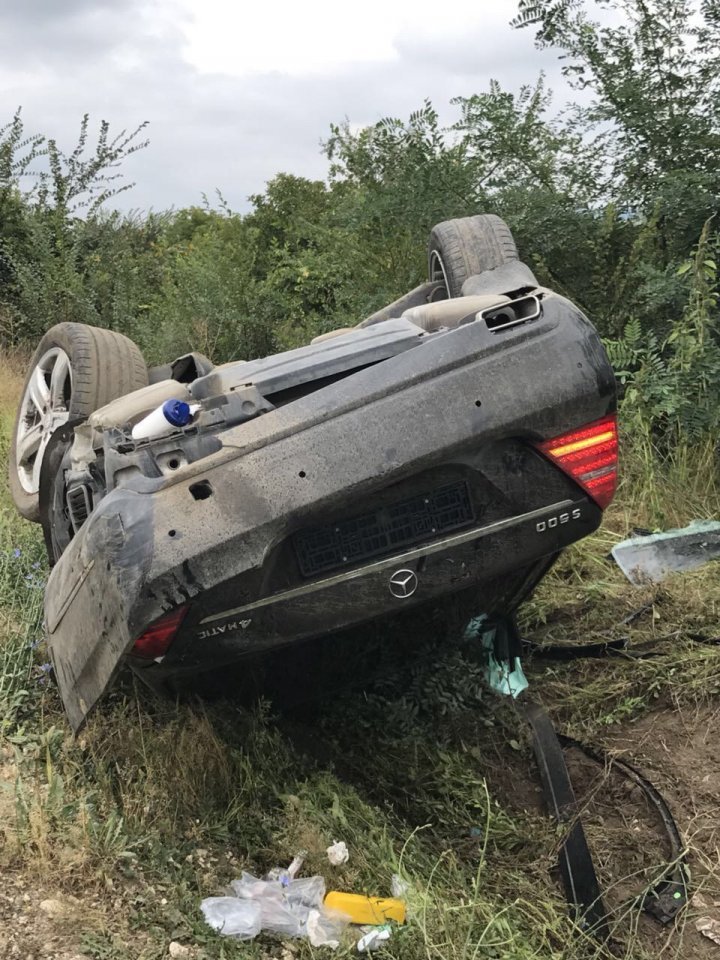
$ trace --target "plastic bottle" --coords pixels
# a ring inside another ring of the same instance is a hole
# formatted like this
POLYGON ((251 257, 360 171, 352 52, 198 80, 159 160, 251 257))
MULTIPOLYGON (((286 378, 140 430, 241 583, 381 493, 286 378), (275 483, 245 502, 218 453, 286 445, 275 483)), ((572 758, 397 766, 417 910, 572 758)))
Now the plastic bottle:
POLYGON ((181 400, 169 399, 147 415, 132 428, 132 438, 136 440, 157 438, 168 435, 185 426, 189 423, 198 407, 181 400))

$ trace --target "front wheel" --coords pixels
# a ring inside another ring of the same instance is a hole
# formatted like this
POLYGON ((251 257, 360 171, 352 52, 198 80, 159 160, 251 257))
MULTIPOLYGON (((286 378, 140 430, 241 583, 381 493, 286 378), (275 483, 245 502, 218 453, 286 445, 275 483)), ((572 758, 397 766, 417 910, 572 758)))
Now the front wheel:
POLYGON ((147 367, 138 347, 128 338, 115 332, 77 323, 62 323, 53 327, 43 336, 31 361, 16 418, 9 454, 9 485, 13 502, 21 515, 32 521, 39 521, 39 498, 40 476, 45 452, 53 432, 71 418, 86 419, 96 408, 148 384, 147 367))

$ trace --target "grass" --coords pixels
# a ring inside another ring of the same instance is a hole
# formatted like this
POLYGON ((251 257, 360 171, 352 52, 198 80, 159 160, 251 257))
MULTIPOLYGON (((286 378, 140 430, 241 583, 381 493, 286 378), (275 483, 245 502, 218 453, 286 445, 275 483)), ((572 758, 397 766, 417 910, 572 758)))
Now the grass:
MULTIPOLYGON (((329 887, 385 895, 396 872, 407 881, 410 922, 395 933, 384 954, 390 960, 480 960, 492 958, 587 960, 612 955, 573 928, 553 874, 559 838, 538 804, 526 730, 513 706, 485 692, 473 653, 458 642, 440 655, 436 645, 419 640, 413 664, 391 656, 380 680, 348 688, 322 705, 291 714, 267 703, 248 710, 233 702, 182 704, 152 701, 129 681, 119 685, 76 740, 68 730, 56 692, 46 678, 40 621, 45 568, 39 530, 17 519, 4 488, 0 492, 0 863, 9 888, 20 883, 31 915, 41 899, 55 895, 73 907, 61 932, 77 955, 98 960, 160 960, 173 940, 189 945, 196 960, 273 957, 302 960, 321 954, 305 943, 262 937, 247 945, 219 938, 202 923, 198 901, 219 891, 244 869, 257 873, 288 862, 300 848, 308 852, 306 871, 324 875, 329 887), (344 868, 331 868, 323 851, 335 838, 347 841, 352 857, 344 868)), ((524 632, 548 644, 628 636, 631 650, 651 650, 653 658, 553 663, 536 659, 528 667, 531 684, 566 731, 606 743, 653 707, 697 709, 720 701, 720 649, 690 640, 720 621, 720 582, 711 567, 669 580, 658 589, 630 587, 607 557, 610 547, 635 526, 675 525, 720 512, 707 453, 666 466, 661 497, 637 479, 648 475, 641 462, 627 463, 624 486, 601 531, 567 553, 524 612, 524 632), (643 612, 627 624, 622 621, 642 606, 643 612)), ((21 385, 17 363, 0 361, 0 460, 5 464, 13 407, 21 385)), ((617 923, 615 955, 641 960, 658 952, 633 914, 617 923)), ((587 829, 603 867, 626 841, 591 813, 587 829)), ((620 871, 607 867, 607 882, 636 890, 645 875, 628 862, 620 871)), ((665 955, 684 956, 680 932, 665 955)), ((18 927, 19 942, 27 956, 35 946, 18 927)), ((712 864, 704 863, 706 882, 713 884, 712 864)), ((345 943, 337 955, 350 956, 354 946, 345 943)))

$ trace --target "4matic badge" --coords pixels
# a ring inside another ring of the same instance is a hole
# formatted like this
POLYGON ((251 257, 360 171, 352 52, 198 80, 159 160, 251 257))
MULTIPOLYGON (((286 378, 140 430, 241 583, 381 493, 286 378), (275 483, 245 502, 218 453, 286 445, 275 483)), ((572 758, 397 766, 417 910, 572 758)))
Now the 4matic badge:
POLYGON ((199 640, 207 639, 239 630, 245 630, 251 624, 252 620, 247 618, 247 620, 229 621, 228 623, 206 629, 199 632, 198 637, 199 640))

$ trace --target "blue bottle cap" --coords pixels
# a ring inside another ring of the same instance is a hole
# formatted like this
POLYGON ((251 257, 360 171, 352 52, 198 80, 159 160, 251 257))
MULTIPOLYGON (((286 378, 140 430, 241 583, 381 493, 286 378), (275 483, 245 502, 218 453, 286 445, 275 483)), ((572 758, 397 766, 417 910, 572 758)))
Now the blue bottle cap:
POLYGON ((165 401, 162 407, 163 413, 167 421, 172 425, 176 427, 184 427, 191 419, 189 404, 184 401, 173 399, 165 401))

